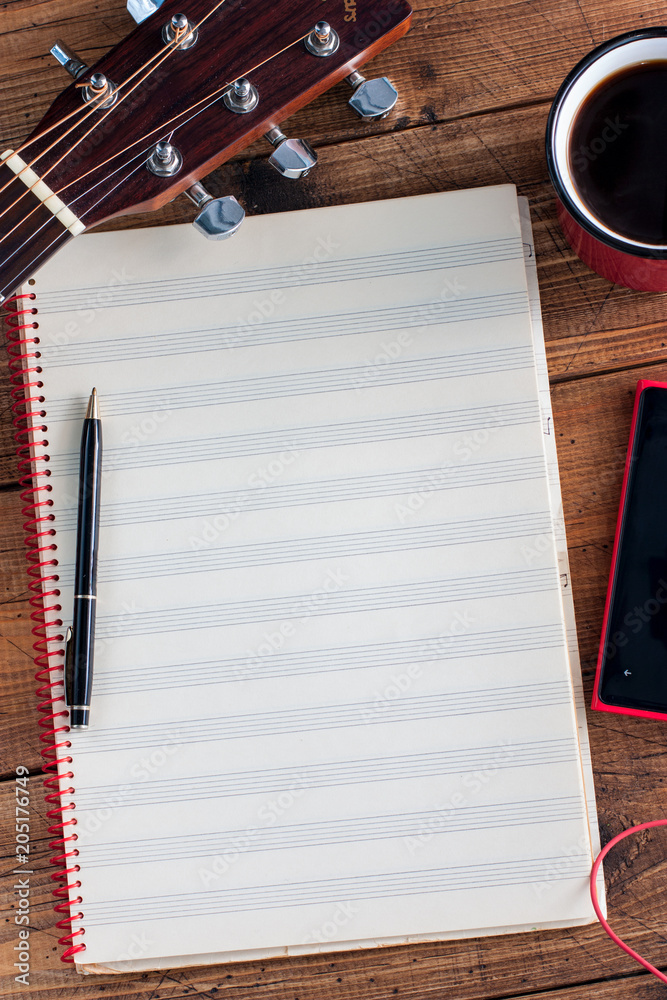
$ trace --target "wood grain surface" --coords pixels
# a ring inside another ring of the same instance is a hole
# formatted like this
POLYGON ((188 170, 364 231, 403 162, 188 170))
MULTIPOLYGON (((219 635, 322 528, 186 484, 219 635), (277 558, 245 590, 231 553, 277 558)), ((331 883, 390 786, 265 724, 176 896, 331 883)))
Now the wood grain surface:
MULTIPOLYGON (((587 700, 590 695, 635 385, 640 376, 667 380, 667 298, 614 286, 589 271, 572 253, 559 230, 543 152, 545 119, 557 87, 574 63, 593 46, 629 28, 664 23, 664 7, 653 0, 632 5, 622 0, 415 0, 412 31, 369 65, 367 75, 389 75, 400 92, 398 107, 386 121, 363 124, 345 106, 350 89, 341 83, 293 116, 284 130, 313 142, 320 157, 317 168, 301 183, 282 180, 266 163, 268 146, 258 142, 209 177, 213 194, 234 193, 250 213, 264 213, 512 181, 531 200, 578 629, 587 700)), ((398 996, 412 1000, 516 998, 542 1000, 659 1000, 666 989, 615 948, 598 926, 537 933, 128 976, 81 977, 60 962, 53 909, 34 683, 23 535, 11 423, 7 367, 0 374, 0 526, 2 606, 0 612, 0 810, 3 852, 0 994, 46 1000, 100 997, 166 1000, 195 996, 267 1000, 378 1000, 398 996), (30 987, 15 983, 16 899, 12 874, 16 766, 29 767, 32 841, 30 987)), ((121 0, 14 0, 0 4, 0 135, 5 147, 17 147, 68 80, 47 54, 56 37, 62 37, 88 61, 95 62, 133 28, 121 0)), ((588 712, 603 842, 628 825, 667 816, 667 728, 662 723, 588 712)), ((667 832, 650 831, 617 847, 605 867, 610 911, 619 934, 657 965, 667 966, 662 896, 667 853, 667 832)), ((192 219, 192 207, 181 197, 154 214, 113 221, 108 228, 181 222, 192 219)))

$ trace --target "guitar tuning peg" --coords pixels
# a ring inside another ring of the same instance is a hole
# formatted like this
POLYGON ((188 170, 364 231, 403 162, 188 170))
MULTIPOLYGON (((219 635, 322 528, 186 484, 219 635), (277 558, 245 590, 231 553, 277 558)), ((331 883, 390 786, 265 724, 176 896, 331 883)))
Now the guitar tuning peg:
POLYGON ((127 9, 130 14, 137 24, 141 24, 145 20, 161 6, 164 0, 127 0, 127 9))
POLYGON ((230 196, 214 199, 200 182, 196 182, 192 187, 186 190, 186 194, 200 210, 192 223, 194 228, 208 239, 221 240, 228 238, 238 230, 245 216, 245 212, 234 196, 230 196))
POLYGON ((174 175, 181 170, 183 163, 183 157, 179 150, 166 140, 162 140, 157 143, 152 152, 146 161, 146 166, 149 171, 159 177, 169 177, 174 175))
POLYGON ((61 66, 75 79, 88 72, 89 68, 87 64, 81 60, 71 48, 65 43, 58 38, 50 51, 50 52, 61 66))
POLYGON ((385 117, 394 107, 399 94, 389 80, 385 77, 368 80, 359 72, 355 71, 344 79, 355 91, 348 103, 359 117, 365 121, 378 120, 385 117))
POLYGON ((311 32, 304 40, 304 46, 309 53, 320 57, 325 57, 333 54, 338 50, 340 43, 339 37, 335 30, 325 21, 319 21, 311 32))
POLYGON ((269 163, 282 175, 291 179, 304 178, 317 162, 317 154, 307 141, 299 139, 288 139, 279 128, 274 127, 265 134, 265 138, 274 146, 274 151, 269 158, 269 163))
POLYGON ((243 114, 248 113, 255 109, 259 100, 259 95, 257 90, 250 81, 242 77, 234 81, 230 89, 223 96, 223 101, 228 110, 232 111, 238 114, 243 114))
POLYGON ((186 50, 195 44, 198 39, 198 29, 194 23, 190 21, 185 14, 180 13, 172 16, 171 20, 163 26, 162 33, 162 38, 165 43, 175 42, 178 38, 177 47, 181 50, 186 50))

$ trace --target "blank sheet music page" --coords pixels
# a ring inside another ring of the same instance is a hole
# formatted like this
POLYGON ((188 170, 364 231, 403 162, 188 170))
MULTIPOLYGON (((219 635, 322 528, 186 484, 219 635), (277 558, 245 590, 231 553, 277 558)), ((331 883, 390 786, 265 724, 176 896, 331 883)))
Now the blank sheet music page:
POLYGON ((516 192, 508 186, 249 218, 233 240, 211 244, 186 226, 85 235, 68 246, 35 278, 63 619, 71 609, 79 440, 89 390, 98 387, 104 442, 95 677, 90 731, 71 734, 85 951, 84 965, 157 964, 166 957, 334 949, 360 942, 460 935, 593 920, 587 889, 591 850, 562 613, 516 192))

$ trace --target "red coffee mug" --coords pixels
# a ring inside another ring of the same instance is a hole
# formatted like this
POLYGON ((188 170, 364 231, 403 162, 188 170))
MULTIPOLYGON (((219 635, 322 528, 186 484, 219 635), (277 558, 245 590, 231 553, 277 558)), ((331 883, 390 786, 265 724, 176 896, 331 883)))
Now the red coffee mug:
MULTIPOLYGON (((603 277, 633 289, 653 291, 667 291, 667 244, 644 243, 622 235, 595 214, 583 199, 574 182, 569 150, 572 128, 582 107, 595 88, 611 76, 633 66, 656 61, 667 62, 667 27, 654 27, 622 34, 600 45, 580 61, 565 79, 556 96, 549 115, 546 137, 546 151, 549 173, 557 194, 557 213, 563 232, 577 256, 603 277)), ((602 148, 614 138, 601 133, 598 141, 602 148)), ((606 128, 613 131, 614 121, 610 118, 606 128)))

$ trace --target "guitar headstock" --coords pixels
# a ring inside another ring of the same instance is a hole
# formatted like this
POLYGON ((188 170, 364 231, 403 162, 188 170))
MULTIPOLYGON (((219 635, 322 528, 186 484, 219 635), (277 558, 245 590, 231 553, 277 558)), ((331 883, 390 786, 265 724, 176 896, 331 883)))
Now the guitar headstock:
MULTIPOLYGON (((268 134, 276 149, 271 160, 286 177, 304 175, 316 158, 307 143, 284 142, 279 123, 341 79, 349 76, 359 110, 377 118, 393 99, 386 80, 375 81, 370 91, 357 71, 360 66, 408 30, 411 13, 407 0, 184 0, 132 0, 137 10, 149 13, 127 38, 91 67, 68 65, 77 78, 55 101, 33 134, 8 164, 16 172, 24 161, 87 229, 117 215, 156 209, 190 188, 193 201, 204 205, 208 197, 198 181, 260 136, 268 134)), ((65 49, 59 60, 66 63, 69 54, 65 49)))

